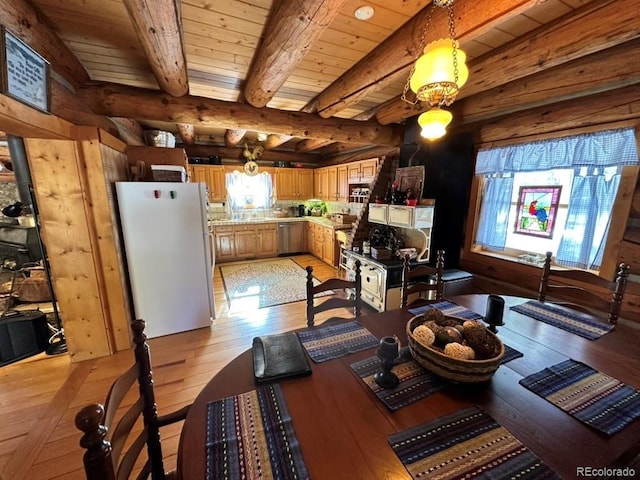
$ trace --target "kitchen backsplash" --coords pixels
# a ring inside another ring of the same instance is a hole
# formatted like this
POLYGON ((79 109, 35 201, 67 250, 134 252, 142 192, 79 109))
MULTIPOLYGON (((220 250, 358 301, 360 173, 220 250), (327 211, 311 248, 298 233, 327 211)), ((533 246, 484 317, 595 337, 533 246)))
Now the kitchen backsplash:
MULTIPOLYGON (((231 218, 237 219, 273 218, 275 209, 282 209, 287 210, 292 207, 302 204, 306 202, 286 201, 276 201, 272 209, 237 209, 234 211, 227 207, 225 203, 211 203, 209 206, 209 220, 218 220, 231 218)), ((327 210, 327 214, 340 213, 346 213, 357 216, 362 211, 363 203, 331 202, 326 202, 327 210)))

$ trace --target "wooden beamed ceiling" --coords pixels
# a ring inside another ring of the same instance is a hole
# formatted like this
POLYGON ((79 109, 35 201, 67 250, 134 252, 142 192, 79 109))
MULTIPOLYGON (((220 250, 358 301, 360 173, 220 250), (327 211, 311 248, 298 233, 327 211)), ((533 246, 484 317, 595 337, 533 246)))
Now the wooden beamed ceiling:
MULTIPOLYGON (((55 0, 0 0, 0 22, 48 59, 55 74, 52 91, 52 113, 73 123, 99 126, 119 135, 127 143, 140 145, 142 128, 164 128, 177 133, 188 152, 239 159, 244 143, 256 144, 256 132, 266 134, 264 159, 298 159, 317 164, 367 152, 394 151, 403 143, 403 122, 425 110, 425 106, 411 106, 400 99, 404 83, 421 44, 447 35, 447 11, 430 7, 429 0, 391 1, 375 0, 376 16, 369 22, 357 22, 351 13, 358 2, 347 0, 278 1, 255 0, 206 3, 196 0, 124 1, 68 0, 63 7, 55 0), (106 19, 121 26, 120 38, 102 26, 106 19), (423 30, 430 15, 432 19, 428 31, 423 30)), ((471 0, 455 0, 456 35, 468 55, 470 76, 452 107, 454 122, 450 129, 478 129, 507 115, 599 93, 612 92, 640 83, 640 68, 637 64, 640 31, 637 27, 638 0, 496 0, 488 3, 471 0)))

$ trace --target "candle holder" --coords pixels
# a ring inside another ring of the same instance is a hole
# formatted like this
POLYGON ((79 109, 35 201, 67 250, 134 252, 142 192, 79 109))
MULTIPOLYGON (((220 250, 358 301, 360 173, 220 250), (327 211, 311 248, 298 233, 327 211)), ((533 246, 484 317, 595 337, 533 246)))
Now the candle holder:
POLYGON ((396 374, 392 372, 392 368, 400 353, 400 344, 398 338, 394 336, 388 336, 382 338, 376 353, 381 362, 381 371, 375 374, 374 377, 375 382, 381 387, 385 389, 391 389, 395 388, 399 385, 400 381, 396 374))
POLYGON ((493 333, 497 333, 497 329, 496 326, 500 326, 504 325, 503 318, 503 314, 505 302, 503 298, 497 295, 489 295, 487 299, 487 304, 485 318, 485 322, 489 324, 488 329, 493 333))

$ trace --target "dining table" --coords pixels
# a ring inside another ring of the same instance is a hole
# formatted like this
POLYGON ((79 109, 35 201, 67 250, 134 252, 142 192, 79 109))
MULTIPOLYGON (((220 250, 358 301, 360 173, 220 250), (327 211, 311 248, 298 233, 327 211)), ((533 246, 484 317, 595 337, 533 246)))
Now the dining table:
MULTIPOLYGON (((585 478, 585 472, 607 472, 601 468, 622 465, 640 451, 640 419, 635 419, 615 434, 605 434, 584 423, 520 384, 519 380, 571 358, 636 389, 640 388, 640 326, 623 320, 611 331, 595 340, 590 340, 510 309, 531 299, 502 295, 505 302, 502 326, 498 326, 497 335, 504 344, 522 353, 520 357, 500 365, 489 381, 478 383, 451 382, 444 388, 392 412, 352 368, 353 364, 376 355, 376 348, 371 348, 320 363, 311 362, 312 374, 279 381, 309 479, 348 480, 408 479, 412 476, 390 445, 389 437, 413 427, 476 405, 507 430, 561 478, 585 478)), ((210 403, 256 389, 251 349, 247 349, 216 373, 197 396, 184 423, 179 445, 177 464, 178 476, 184 480, 211 480, 206 471, 207 407, 210 403)), ((406 324, 414 316, 409 307, 360 316, 357 321, 378 339, 395 335, 403 346, 407 345, 406 324)), ((481 315, 485 314, 488 296, 484 294, 452 296, 447 300, 481 315)))

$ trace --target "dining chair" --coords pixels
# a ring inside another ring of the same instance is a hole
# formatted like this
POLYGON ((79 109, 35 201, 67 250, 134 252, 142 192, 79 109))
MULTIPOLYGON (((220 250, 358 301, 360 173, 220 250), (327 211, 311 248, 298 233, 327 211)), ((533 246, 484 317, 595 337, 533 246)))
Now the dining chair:
MULTIPOLYGON (((401 292, 401 308, 408 307, 408 297, 413 294, 425 292, 435 292, 435 298, 426 300, 432 302, 441 300, 443 297, 444 284, 443 280, 444 266, 444 250, 437 250, 436 268, 426 265, 420 265, 410 268, 410 255, 405 255, 402 275, 401 292)), ((419 300, 424 302, 425 298, 417 298, 410 303, 414 303, 419 300)))
POLYGON ((561 300, 553 302, 582 312, 589 313, 593 310, 608 312, 608 323, 616 324, 619 316, 629 273, 629 266, 623 262, 619 264, 614 281, 609 281, 592 273, 583 270, 565 269, 551 269, 552 252, 546 252, 538 294, 538 300, 544 303, 547 299, 547 294, 553 295, 558 293, 561 300), (587 286, 596 288, 585 288, 587 286))
POLYGON ((141 470, 136 478, 143 479, 150 477, 154 480, 162 480, 175 478, 175 471, 165 473, 160 437, 160 427, 184 420, 189 409, 190 404, 170 414, 159 416, 156 409, 149 350, 144 332, 145 324, 144 320, 136 320, 132 323, 135 363, 115 380, 108 393, 105 404, 93 404, 86 406, 78 412, 75 418, 75 426, 84 433, 79 444, 86 449, 83 458, 85 473, 88 480, 102 480, 129 479, 136 467, 143 463, 141 470))
MULTIPOLYGON (((315 315, 321 312, 338 308, 353 308, 355 318, 359 317, 361 313, 362 302, 361 297, 361 278, 360 261, 356 260, 354 266, 354 280, 349 280, 337 278, 331 278, 314 286, 313 267, 309 266, 306 267, 307 275, 306 289, 307 305, 307 325, 310 327, 314 326, 314 319, 315 315), (339 296, 334 290, 343 290, 345 296, 339 296), (321 302, 316 305, 315 303, 318 298, 322 298, 321 302), (331 295, 331 291, 335 294, 326 299, 322 297, 331 295)), ((333 316, 329 321, 345 320, 333 316)))

